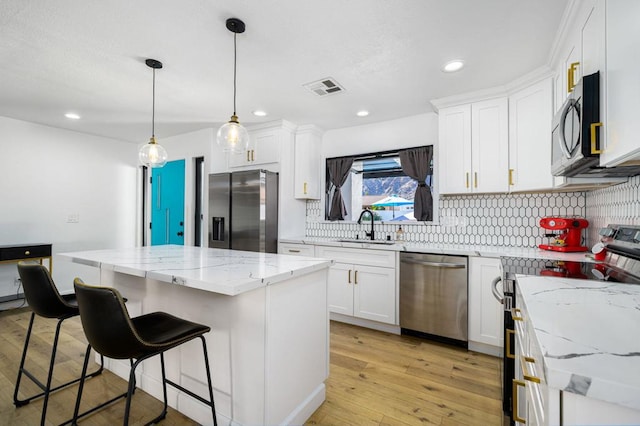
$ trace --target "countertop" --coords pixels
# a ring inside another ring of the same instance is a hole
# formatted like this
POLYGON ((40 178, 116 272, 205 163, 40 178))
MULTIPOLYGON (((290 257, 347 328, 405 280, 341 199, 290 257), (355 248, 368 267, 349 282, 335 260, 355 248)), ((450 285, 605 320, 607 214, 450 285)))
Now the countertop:
POLYGON ((331 261, 317 258, 197 247, 173 245, 156 246, 63 253, 58 255, 62 258, 66 258, 76 263, 97 267, 103 269, 199 289, 232 296, 326 268, 331 265, 331 261))
POLYGON ((391 244, 370 243, 365 240, 344 242, 337 239, 304 237, 296 238, 283 238, 278 241, 282 243, 331 246, 350 248, 363 248, 367 249, 442 254, 473 256, 499 258, 504 256, 572 261, 593 261, 591 252, 566 253, 543 250, 537 248, 475 245, 462 245, 427 243, 399 242, 391 244))
POLYGON ((544 370, 547 383, 550 387, 640 410, 640 286, 613 282, 530 276, 517 276, 517 285, 521 292, 524 305, 535 330, 535 335, 544 358, 544 370))

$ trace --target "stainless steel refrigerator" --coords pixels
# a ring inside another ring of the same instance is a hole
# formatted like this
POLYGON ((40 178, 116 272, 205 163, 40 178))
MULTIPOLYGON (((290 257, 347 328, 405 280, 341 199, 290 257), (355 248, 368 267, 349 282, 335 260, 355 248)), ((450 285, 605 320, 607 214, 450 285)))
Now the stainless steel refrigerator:
POLYGON ((260 252, 277 253, 278 219, 278 173, 262 170, 251 170, 228 173, 209 174, 209 247, 260 252))

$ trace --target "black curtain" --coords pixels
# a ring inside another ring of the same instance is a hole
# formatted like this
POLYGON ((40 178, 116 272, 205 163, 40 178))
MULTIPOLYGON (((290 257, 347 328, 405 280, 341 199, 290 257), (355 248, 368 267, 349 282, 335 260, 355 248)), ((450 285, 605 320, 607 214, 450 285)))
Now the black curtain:
MULTIPOLYGON (((353 158, 337 158, 333 159, 327 159, 327 168, 329 175, 329 181, 335 187, 328 215, 328 220, 332 221, 339 220, 344 220, 347 212, 341 192, 341 188, 347 179, 353 163, 353 158)), ((330 193, 327 190, 327 195, 330 193)))
POLYGON ((417 148, 407 149, 399 152, 399 156, 403 172, 419 183, 414 197, 414 216, 417 221, 429 221, 433 219, 433 201, 430 187, 426 183, 427 176, 432 173, 431 165, 433 157, 433 146, 426 146, 417 148))

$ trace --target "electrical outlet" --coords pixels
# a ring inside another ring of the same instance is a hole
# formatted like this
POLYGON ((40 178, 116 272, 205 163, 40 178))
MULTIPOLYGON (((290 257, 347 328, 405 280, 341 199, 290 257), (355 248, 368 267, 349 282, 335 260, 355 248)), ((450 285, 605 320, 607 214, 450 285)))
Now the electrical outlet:
POLYGON ((21 279, 18 277, 17 276, 14 280, 14 286, 19 287, 21 284, 21 279))
POLYGON ((67 215, 67 223, 79 223, 79 213, 73 213, 67 215))

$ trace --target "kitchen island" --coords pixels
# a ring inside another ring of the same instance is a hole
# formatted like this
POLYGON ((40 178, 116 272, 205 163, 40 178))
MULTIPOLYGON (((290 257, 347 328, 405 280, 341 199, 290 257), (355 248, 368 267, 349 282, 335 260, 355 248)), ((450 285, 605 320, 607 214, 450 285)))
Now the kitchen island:
MULTIPOLYGON (((100 268, 100 283, 87 283, 115 287, 128 299, 127 308, 132 317, 155 311, 164 311, 185 319, 210 326, 212 331, 206 335, 211 367, 218 421, 222 424, 246 425, 269 424, 299 424, 304 422, 325 399, 325 381, 328 376, 329 324, 327 305, 327 274, 331 261, 305 257, 170 245, 67 253, 59 255, 75 263, 100 268)), ((165 354, 168 377, 203 396, 207 395, 204 362, 197 342, 190 342, 165 354)), ((209 407, 169 387, 169 405, 202 424, 211 424, 209 407)), ((158 399, 163 399, 159 364, 147 360, 139 369, 138 386, 158 399)), ((106 360, 107 368, 127 380, 130 366, 127 361, 106 360)))

